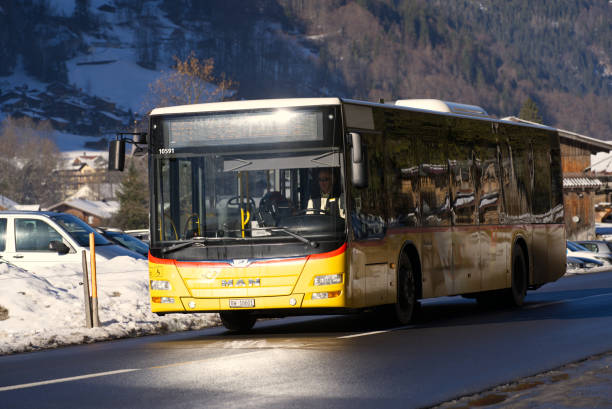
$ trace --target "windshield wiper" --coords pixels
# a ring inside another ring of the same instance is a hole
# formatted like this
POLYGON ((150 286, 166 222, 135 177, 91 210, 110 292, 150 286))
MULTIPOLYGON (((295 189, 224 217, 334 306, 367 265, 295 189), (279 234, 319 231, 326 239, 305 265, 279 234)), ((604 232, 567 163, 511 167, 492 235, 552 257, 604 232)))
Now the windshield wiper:
POLYGON ((204 237, 194 237, 194 238, 175 244, 162 248, 162 252, 165 253, 173 252, 174 251, 197 244, 202 244, 206 245, 208 240, 204 237))
POLYGON ((312 241, 285 228, 281 227, 272 227, 270 228, 264 228, 265 230, 269 230, 273 232, 277 232, 278 231, 283 232, 302 242, 303 242, 316 249, 319 245, 319 243, 315 241, 312 241))

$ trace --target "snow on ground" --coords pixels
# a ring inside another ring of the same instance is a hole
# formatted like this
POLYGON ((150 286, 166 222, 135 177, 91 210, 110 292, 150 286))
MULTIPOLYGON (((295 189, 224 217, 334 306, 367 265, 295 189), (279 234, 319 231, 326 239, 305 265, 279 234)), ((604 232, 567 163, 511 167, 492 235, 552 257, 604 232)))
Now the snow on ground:
POLYGON ((127 257, 117 257, 109 261, 97 264, 98 295, 100 328, 85 328, 84 291, 81 284, 83 276, 81 269, 71 267, 42 269, 34 273, 0 262, 0 355, 21 352, 128 337, 197 329, 218 325, 220 321, 217 314, 169 314, 161 318, 150 312, 148 285, 148 269, 146 260, 137 260, 127 257))
POLYGON ((53 133, 52 137, 59 150, 63 153, 69 154, 76 157, 76 156, 81 155, 85 152, 89 154, 102 154, 107 155, 108 151, 96 151, 90 148, 85 148, 85 142, 97 142, 100 138, 100 136, 83 136, 55 130, 53 133))
POLYGON ((566 276, 579 274, 592 273, 610 271, 612 267, 608 266, 604 266, 587 269, 573 269, 567 270, 566 275, 565 273, 566 276))
MULTIPOLYGON (((97 275, 100 327, 88 329, 85 325, 83 278, 80 268, 65 266, 61 268, 46 268, 32 273, 0 261, 0 355, 121 338, 197 329, 220 325, 218 314, 169 314, 161 318, 150 312, 148 285, 148 269, 147 260, 138 260, 127 257, 118 257, 97 265, 97 275)), ((585 270, 571 270, 567 275, 607 271, 609 266, 585 270)))
POLYGON ((5 87, 18 87, 27 86, 29 90, 36 90, 40 91, 45 90, 48 84, 40 81, 28 75, 25 71, 23 64, 22 57, 18 55, 16 66, 13 72, 15 72, 9 76, 0 76, 0 88, 5 87))
POLYGON ((143 101, 149 91, 149 85, 157 80, 162 74, 157 71, 150 70, 140 67, 135 61, 134 50, 129 48, 118 48, 110 47, 92 47, 91 53, 85 57, 81 56, 67 62, 69 82, 87 93, 113 102, 125 109, 130 109, 134 112, 139 112, 143 110, 143 101), (97 61, 108 61, 107 63, 97 64, 91 64, 97 61))

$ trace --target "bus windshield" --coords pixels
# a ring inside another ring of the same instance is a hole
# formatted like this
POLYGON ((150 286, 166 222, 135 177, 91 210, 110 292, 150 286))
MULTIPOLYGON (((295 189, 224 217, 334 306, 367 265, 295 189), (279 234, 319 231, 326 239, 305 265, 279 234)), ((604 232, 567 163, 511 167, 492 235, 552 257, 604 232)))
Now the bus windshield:
POLYGON ((313 240, 342 236, 345 230, 345 202, 340 169, 341 155, 338 148, 320 148, 307 150, 285 150, 261 152, 249 152, 241 149, 235 153, 206 153, 159 156, 152 161, 155 181, 153 232, 152 243, 174 242, 192 239, 204 239, 213 241, 232 240, 275 240, 281 237, 286 241, 304 237, 313 240))

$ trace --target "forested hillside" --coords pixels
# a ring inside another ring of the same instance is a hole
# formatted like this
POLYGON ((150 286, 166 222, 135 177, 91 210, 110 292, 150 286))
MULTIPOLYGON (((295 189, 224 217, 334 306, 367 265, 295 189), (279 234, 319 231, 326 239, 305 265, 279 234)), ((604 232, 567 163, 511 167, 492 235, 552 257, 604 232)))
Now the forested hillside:
MULTIPOLYGON (((523 102, 529 97, 536 103, 545 123, 603 139, 612 139, 612 4, 606 0, 567 0, 545 1, 511 0, 214 0, 75 0, 72 8, 65 8, 69 2, 57 0, 0 0, 0 109, 7 115, 48 117, 55 126, 94 135, 117 126, 113 123, 101 126, 109 118, 116 121, 132 118, 127 105, 103 106, 108 115, 89 124, 84 118, 102 110, 103 101, 74 104, 75 99, 85 101, 87 92, 95 93, 96 78, 73 85, 71 78, 86 68, 120 66, 120 59, 131 51, 134 63, 151 73, 170 69, 174 55, 184 58, 193 51, 200 58, 214 58, 216 71, 239 84, 234 98, 333 96, 390 101, 399 98, 437 98, 480 105, 496 116, 517 115, 523 102), (68 128, 77 120, 63 108, 47 114, 39 93, 27 93, 4 80, 20 69, 44 84, 62 83, 71 95, 68 102, 90 113, 78 116, 79 127, 68 128), (105 59, 101 50, 115 50, 111 58, 105 59)), ((118 71, 115 76, 120 79, 126 71, 118 71)))
POLYGON ((330 72, 340 73, 351 96, 373 99, 381 97, 386 99, 431 97, 477 104, 498 116, 517 115, 524 99, 531 97, 537 104, 546 123, 605 139, 612 139, 612 6, 607 0, 570 0, 546 1, 512 0, 499 1, 443 0, 279 0, 291 18, 301 22, 301 29, 318 41, 322 60, 330 72))

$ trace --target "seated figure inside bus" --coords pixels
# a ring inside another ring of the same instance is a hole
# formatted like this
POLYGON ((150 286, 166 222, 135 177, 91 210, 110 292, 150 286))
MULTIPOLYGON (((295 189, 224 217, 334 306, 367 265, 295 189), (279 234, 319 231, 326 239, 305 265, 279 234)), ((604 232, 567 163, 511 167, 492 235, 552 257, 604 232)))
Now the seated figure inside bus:
POLYGON ((307 205, 307 214, 315 214, 319 211, 329 214, 345 218, 345 208, 339 185, 336 181, 339 179, 334 177, 334 172, 329 168, 321 168, 317 173, 318 188, 312 193, 307 205))

